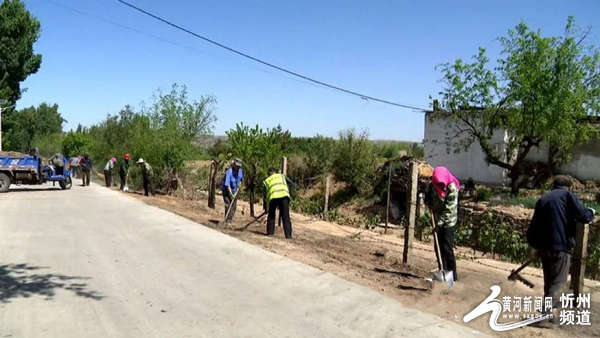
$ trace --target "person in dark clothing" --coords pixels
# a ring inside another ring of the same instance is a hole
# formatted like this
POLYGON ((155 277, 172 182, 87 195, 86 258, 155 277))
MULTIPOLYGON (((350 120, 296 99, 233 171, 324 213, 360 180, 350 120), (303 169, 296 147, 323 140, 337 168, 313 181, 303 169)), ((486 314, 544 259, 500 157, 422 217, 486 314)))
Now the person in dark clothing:
POLYGON ((271 168, 267 171, 269 176, 263 183, 266 193, 263 201, 263 205, 268 213, 267 226, 267 236, 273 236, 275 232, 275 228, 276 210, 279 209, 282 217, 284 232, 286 239, 292 239, 292 226, 289 213, 290 193, 290 188, 294 188, 295 186, 293 182, 283 174, 278 174, 274 168, 271 168))
POLYGON ((541 258, 544 277, 544 297, 553 297, 552 312, 553 316, 552 323, 556 323, 558 318, 556 309, 561 305, 560 298, 556 295, 566 282, 569 272, 571 253, 575 243, 576 223, 588 223, 592 221, 596 210, 584 206, 575 194, 571 191, 572 179, 567 176, 555 176, 552 190, 544 195, 537 201, 532 219, 526 235, 528 243, 533 249, 533 254, 541 258))
POLYGON ((127 177, 129 170, 129 165, 130 157, 129 153, 124 155, 124 159, 120 164, 119 168, 120 186, 120 190, 123 190, 127 183, 127 177))
POLYGON ((89 186, 92 167, 92 160, 90 159, 88 154, 84 154, 84 155, 80 162, 81 162, 82 178, 82 186, 89 186))

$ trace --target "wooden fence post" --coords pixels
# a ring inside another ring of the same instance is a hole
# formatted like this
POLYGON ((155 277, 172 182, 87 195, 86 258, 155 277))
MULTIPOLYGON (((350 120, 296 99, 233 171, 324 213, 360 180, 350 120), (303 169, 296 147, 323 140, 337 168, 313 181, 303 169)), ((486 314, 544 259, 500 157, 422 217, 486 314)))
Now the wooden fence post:
POLYGON ((387 191, 387 201, 386 216, 386 220, 385 225, 384 234, 387 234, 389 219, 390 208, 391 202, 390 203, 391 193, 391 187, 392 167, 393 163, 394 162, 390 161, 389 166, 388 180, 387 191))
POLYGON ((214 209, 215 209, 215 198, 216 200, 215 193, 215 188, 217 169, 218 165, 214 159, 211 163, 208 186, 208 207, 214 209))
POLYGON ((574 291, 575 298, 576 297, 583 292, 584 288, 585 271, 587 256, 587 251, 589 231, 589 224, 577 224, 576 229, 576 243, 572 258, 573 266, 571 277, 571 287, 574 291))
MULTIPOLYGON (((287 175, 287 157, 283 157, 282 167, 282 171, 283 175, 287 175)), ((282 211, 279 211, 278 216, 278 226, 281 226, 282 219, 281 212, 282 211)))
POLYGON ((413 241, 416 217, 417 198, 418 170, 417 162, 411 161, 409 166, 410 176, 409 183, 408 181, 407 198, 408 203, 407 206, 408 210, 407 211, 408 220, 405 226, 404 246, 403 253, 403 264, 411 264, 412 250, 412 245, 413 241))
POLYGON ((328 207, 329 201, 330 181, 330 175, 328 174, 326 175, 325 190, 325 196, 324 215, 324 220, 327 221, 328 219, 328 207))

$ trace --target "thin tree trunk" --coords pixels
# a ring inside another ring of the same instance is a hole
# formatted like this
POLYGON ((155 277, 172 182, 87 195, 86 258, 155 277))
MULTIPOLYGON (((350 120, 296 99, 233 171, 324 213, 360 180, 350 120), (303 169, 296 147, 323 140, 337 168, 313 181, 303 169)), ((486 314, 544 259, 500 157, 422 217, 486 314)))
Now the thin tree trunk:
MULTIPOLYGON (((511 180, 511 196, 516 197, 519 195, 520 186, 519 181, 520 175, 517 173, 510 172, 509 176, 511 180)), ((514 168, 513 171, 515 170, 514 168)))

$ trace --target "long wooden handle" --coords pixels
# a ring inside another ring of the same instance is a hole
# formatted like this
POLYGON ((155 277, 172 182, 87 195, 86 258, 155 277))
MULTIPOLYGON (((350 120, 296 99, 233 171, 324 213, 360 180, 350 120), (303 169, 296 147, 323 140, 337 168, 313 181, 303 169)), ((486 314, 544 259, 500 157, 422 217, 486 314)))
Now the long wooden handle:
POLYGON ((437 235, 437 232, 434 230, 436 226, 436 224, 433 212, 430 208, 429 213, 430 211, 431 220, 433 228, 432 230, 434 238, 435 248, 436 248, 437 256, 438 270, 442 270, 441 256, 441 252, 437 235))
POLYGON ((227 221, 228 216, 233 206, 234 201, 236 200, 238 192, 239 192, 239 187, 238 189, 234 195, 231 201, 231 203, 229 207, 225 216, 225 221, 227 221))
POLYGON ((508 279, 512 279, 515 275, 519 274, 522 270, 532 263, 534 259, 532 258, 528 260, 516 270, 512 270, 510 276, 509 274, 508 279))

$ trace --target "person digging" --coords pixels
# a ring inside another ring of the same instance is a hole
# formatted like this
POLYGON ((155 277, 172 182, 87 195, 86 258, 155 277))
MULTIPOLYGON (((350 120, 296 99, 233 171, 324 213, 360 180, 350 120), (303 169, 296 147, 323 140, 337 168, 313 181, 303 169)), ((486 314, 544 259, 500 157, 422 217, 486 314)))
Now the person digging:
MULTIPOLYGON (((432 182, 429 186, 426 194, 425 203, 433 210, 434 218, 437 222, 433 231, 436 233, 440 250, 440 257, 444 271, 452 271, 454 282, 458 281, 455 256, 453 251, 455 234, 455 229, 458 219, 458 201, 460 186, 458 179, 452 175, 450 171, 445 167, 436 167, 433 173, 432 182)), ((439 254, 436 249, 436 256, 439 254)))
POLYGON ((268 170, 268 178, 264 180, 263 184, 266 192, 263 204, 268 212, 267 225, 267 236, 273 236, 275 232, 276 209, 279 209, 282 219, 285 237, 287 239, 292 239, 292 226, 289 212, 290 196, 290 185, 293 189, 294 183, 284 175, 277 173, 273 167, 268 170))
POLYGON ((130 156, 127 152, 124 156, 123 162, 122 160, 119 167, 120 186, 120 190, 124 191, 127 184, 127 179, 129 171, 129 168, 130 156))
POLYGON ((140 166, 141 171, 142 173, 144 193, 145 196, 149 196, 149 191, 153 196, 155 195, 154 184, 153 185, 154 174, 153 170, 149 163, 145 162, 143 158, 140 158, 137 162, 140 166))
POLYGON ((225 218, 226 225, 230 225, 232 223, 237 207, 237 195, 239 192, 243 178, 242 163, 241 159, 236 158, 233 162, 231 167, 226 171, 222 185, 222 193, 225 206, 225 218))

